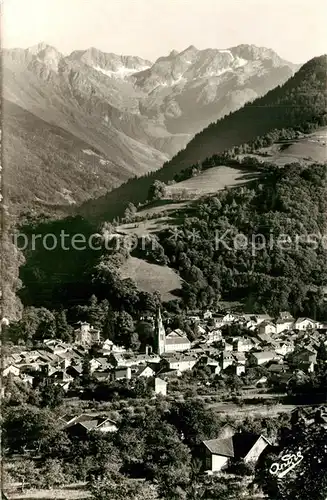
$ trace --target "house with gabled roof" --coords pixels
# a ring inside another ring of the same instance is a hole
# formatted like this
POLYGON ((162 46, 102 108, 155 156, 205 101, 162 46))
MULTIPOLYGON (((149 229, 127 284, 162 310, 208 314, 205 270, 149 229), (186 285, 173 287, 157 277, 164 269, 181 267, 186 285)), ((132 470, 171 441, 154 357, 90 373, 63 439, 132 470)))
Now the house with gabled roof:
POLYGON ((116 422, 106 417, 89 414, 84 413, 67 421, 63 426, 63 430, 67 431, 71 435, 77 436, 79 437, 87 435, 89 432, 94 431, 102 432, 103 433, 116 432, 118 429, 116 422))
POLYGON ((289 367, 287 364, 279 363, 273 363, 269 365, 268 369, 269 373, 274 373, 276 374, 285 373, 289 371, 289 367))
POLYGON ((17 377, 20 375, 20 368, 12 364, 8 364, 3 370, 2 373, 2 377, 4 377, 4 378, 10 375, 17 377))
POLYGON ((283 341, 279 342, 276 342, 275 346, 274 344, 274 349, 276 353, 281 355, 284 356, 293 352, 294 350, 294 343, 290 341, 283 341))
POLYGON ((294 324, 294 320, 291 316, 291 318, 281 318, 277 319, 276 324, 276 333, 278 334, 285 331, 289 331, 292 330, 294 324))
POLYGON ((134 378, 138 378, 142 377, 147 378, 152 377, 155 375, 155 371, 151 367, 147 365, 148 366, 136 366, 133 371, 133 366, 132 369, 132 377, 134 378))
POLYGON ((311 330, 316 328, 317 322, 309 318, 302 317, 297 319, 294 324, 294 329, 297 330, 303 331, 304 330, 311 330))
POLYGON ((229 366, 234 364, 235 360, 234 356, 232 351, 223 351, 221 354, 221 366, 222 370, 224 370, 229 366))
POLYGON ((176 329, 165 335, 164 352, 167 353, 179 351, 185 351, 191 349, 191 343, 185 333, 180 329, 176 329))
POLYGON ((106 357, 99 357, 95 358, 95 360, 97 363, 96 370, 99 371, 107 371, 112 368, 113 368, 113 366, 108 360, 106 357))
POLYGON ((251 350, 251 349, 255 347, 255 343, 254 342, 251 338, 247 337, 239 337, 235 339, 233 343, 234 350, 240 352, 247 352, 251 350))
POLYGON ((201 324, 197 324, 195 328, 197 333, 197 337, 204 336, 202 337, 206 337, 206 335, 207 329, 203 326, 201 324))
POLYGON ((278 318, 283 320, 290 319, 288 320, 293 320, 294 322, 294 319, 290 312, 288 311, 282 311, 280 312, 279 313, 278 318))
POLYGON ((61 369, 56 371, 51 374, 50 378, 55 381, 67 382, 71 382, 73 381, 73 377, 66 372, 66 371, 61 369))
POLYGON ((271 321, 274 319, 268 314, 256 314, 255 317, 258 325, 265 321, 271 321))
POLYGON ((207 440, 203 441, 204 459, 204 468, 208 474, 221 471, 234 461, 242 460, 246 463, 251 462, 257 462, 264 449, 271 443, 262 435, 246 432, 236 432, 231 426, 227 426, 227 428, 223 428, 216 439, 207 440))
POLYGON ((199 315, 188 315, 188 320, 192 322, 192 323, 196 323, 201 321, 201 319, 199 315))
POLYGON ((221 330, 215 327, 209 327, 207 333, 205 337, 206 341, 206 343, 211 343, 218 342, 220 341, 222 337, 222 333, 221 330))
POLYGON ((126 352, 126 348, 122 346, 119 346, 113 343, 114 342, 109 339, 107 339, 102 343, 101 348, 101 350, 102 354, 107 355, 111 353, 124 353, 126 352))
POLYGON ((203 319, 206 320, 211 319, 213 315, 212 311, 211 311, 207 309, 208 310, 204 311, 203 315, 203 319))
POLYGON ((111 381, 111 376, 110 372, 96 371, 94 371, 92 375, 97 381, 103 383, 101 382, 106 382, 111 381))
POLYGON ((259 352, 251 353, 251 357, 254 361, 256 365, 260 365, 279 359, 279 357, 276 353, 275 351, 263 351, 259 352))
POLYGON ((316 365, 317 355, 317 351, 314 349, 309 348, 305 347, 294 352, 292 356, 293 363, 298 364, 302 362, 312 362, 316 365))
POLYGON ((128 367, 116 368, 114 369, 109 372, 110 376, 110 380, 114 381, 116 380, 129 379, 127 380, 131 379, 131 368, 130 366, 126 366, 128 367))
POLYGON ((155 394, 159 394, 163 396, 166 396, 167 394, 167 382, 159 377, 155 377, 154 382, 154 390, 155 394))
POLYGON ((71 376, 74 378, 77 378, 81 376, 83 372, 83 368, 81 364, 77 364, 75 365, 71 365, 67 368, 66 372, 71 376))
POLYGON ((224 340, 223 343, 223 347, 224 351, 233 351, 233 345, 231 343, 224 340))
POLYGON ((259 324, 258 329, 258 333, 261 334, 269 334, 267 335, 275 334, 276 332, 276 326, 272 321, 268 321, 266 320, 259 324))
POLYGON ((243 364, 236 363, 232 365, 231 365, 226 369, 226 373, 229 374, 233 374, 239 376, 244 373, 245 373, 245 365, 243 364))
POLYGON ((180 354, 164 355, 162 362, 162 366, 167 368, 170 370, 177 370, 180 372, 190 370, 194 367, 198 360, 196 356, 180 354))
POLYGON ((275 341, 270 334, 266 333, 258 333, 257 336, 262 346, 262 344, 272 345, 271 346, 275 343, 275 341))

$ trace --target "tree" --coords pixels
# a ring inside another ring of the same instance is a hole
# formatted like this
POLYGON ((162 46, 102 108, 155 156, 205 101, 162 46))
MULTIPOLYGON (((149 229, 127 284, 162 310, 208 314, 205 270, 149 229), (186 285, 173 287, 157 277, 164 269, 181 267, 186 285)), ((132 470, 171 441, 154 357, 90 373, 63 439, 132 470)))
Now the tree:
POLYGON ((56 459, 48 459, 44 464, 41 469, 41 474, 43 486, 48 489, 57 486, 62 486, 66 481, 65 475, 63 471, 61 462, 56 459))
POLYGON ((130 346, 133 351, 138 351, 140 347, 141 343, 140 342, 139 337, 137 332, 133 332, 131 335, 130 340, 130 346))
POLYGON ((201 443, 205 439, 215 438, 221 426, 221 424, 215 413, 210 409, 205 408, 203 401, 192 400, 181 403, 177 402, 172 405, 169 420, 184 437, 184 442, 193 448, 201 443))
POLYGON ((55 314, 56 330, 56 337, 61 340, 65 342, 71 342, 73 333, 73 328, 68 324, 65 310, 61 310, 55 314))
POLYGON ((58 426, 50 433, 43 438, 41 444, 40 448, 40 452, 42 459, 46 460, 50 458, 65 459, 72 459, 73 455, 73 449, 72 442, 69 437, 67 433, 58 426))
POLYGON ((90 482, 88 486, 91 493, 91 498, 95 500, 155 500, 159 499, 155 486, 147 482, 143 482, 133 479, 127 477, 122 474, 115 472, 109 472, 104 477, 96 479, 90 482))
POLYGON ((24 309, 21 320, 11 325, 8 330, 8 335, 13 341, 17 342, 22 339, 25 342, 32 342, 36 340, 41 341, 45 338, 54 338, 56 335, 56 320, 54 314, 47 309, 43 307, 38 308, 34 307, 28 307, 24 309))
POLYGON ((11 405, 19 405, 27 402, 29 395, 28 391, 25 384, 23 383, 20 384, 14 377, 10 372, 7 377, 3 379, 3 384, 6 389, 4 399, 7 402, 11 405))
POLYGON ((159 485, 159 491, 165 498, 174 498, 176 491, 184 489, 190 483, 191 465, 191 454, 189 449, 181 440, 176 429, 171 425, 165 422, 158 423, 154 422, 154 425, 150 425, 149 431, 145 441, 145 447, 144 464, 146 475, 151 479, 155 478, 159 485))
POLYGON ((65 394, 63 388, 59 385, 54 383, 52 380, 47 379, 42 381, 38 387, 38 394, 41 407, 55 408, 61 404, 64 398, 65 394))
POLYGON ((145 398, 151 395, 151 388, 150 388, 147 380, 144 380, 144 377, 137 378, 134 384, 133 391, 136 397, 139 398, 145 398))
POLYGON ((115 340, 115 315, 113 310, 111 306, 109 304, 108 307, 102 330, 102 334, 104 339, 109 339, 113 341, 115 340))
POLYGON ((40 483, 40 470, 36 466, 34 460, 25 459, 15 463, 15 466, 11 470, 11 474, 13 479, 21 484, 22 493, 26 487, 31 488, 39 487, 40 483))
POLYGON ((128 347, 130 347, 131 343, 131 337, 134 330, 134 324, 132 316, 128 312, 123 311, 116 314, 115 321, 115 330, 117 333, 116 337, 116 341, 121 345, 128 347))
POLYGON ((166 184, 158 180, 155 180, 151 186, 150 186, 148 194, 148 200, 151 201, 156 201, 162 199, 166 196, 166 184))
POLYGON ((48 411, 25 404, 20 406, 7 408, 5 412, 3 424, 3 436, 4 448, 8 448, 11 453, 24 451, 26 449, 37 450, 41 445, 43 440, 53 433, 56 427, 54 419, 48 411))
POLYGON ((129 203, 126 208, 124 213, 124 217, 123 217, 126 222, 129 222, 133 220, 137 212, 137 209, 133 203, 129 203))
POLYGON ((325 500, 327 493, 327 455, 326 451, 327 435, 327 429, 318 420, 314 425, 309 425, 304 422, 295 419, 292 424, 292 428, 282 430, 280 437, 279 448, 267 456, 256 473, 256 482, 261 485, 265 493, 275 500, 292 500, 296 491, 296 497, 300 500, 325 500), (281 463, 284 455, 289 454, 293 454, 296 459, 294 463, 298 460, 298 452, 301 459, 294 468, 289 471, 281 480, 277 475, 271 473, 271 467, 273 463, 281 463))
POLYGON ((153 313, 155 312, 158 305, 158 296, 157 298, 155 294, 148 293, 150 292, 140 291, 139 294, 139 305, 140 311, 145 313, 146 312, 153 313))
POLYGON ((147 321, 141 321, 137 323, 136 328, 139 340, 142 346, 149 345, 151 345, 153 341, 153 325, 151 322, 147 321))
POLYGON ((92 380, 91 368, 90 359, 89 355, 85 355, 83 359, 82 365, 82 369, 81 380, 83 385, 88 385, 92 380))

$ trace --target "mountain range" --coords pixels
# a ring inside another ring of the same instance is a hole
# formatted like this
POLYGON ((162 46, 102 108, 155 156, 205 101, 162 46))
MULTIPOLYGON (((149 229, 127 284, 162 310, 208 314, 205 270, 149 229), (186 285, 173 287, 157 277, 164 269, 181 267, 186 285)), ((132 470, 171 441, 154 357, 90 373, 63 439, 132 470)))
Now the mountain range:
POLYGON ((5 161, 10 165, 5 174, 7 196, 14 212, 32 210, 54 212, 102 195, 134 176, 140 176, 158 169, 186 146, 195 134, 212 122, 232 112, 284 82, 293 74, 297 66, 282 59, 272 50, 251 45, 242 45, 223 50, 213 49, 198 50, 193 45, 181 52, 173 51, 167 56, 161 57, 154 62, 134 56, 121 56, 92 48, 74 51, 68 57, 47 44, 42 43, 27 49, 3 49, 3 145, 5 161))
POLYGON ((94 220, 109 220, 117 216, 121 216, 128 203, 132 202, 136 205, 144 203, 147 199, 149 189, 155 180, 167 183, 171 182, 177 174, 186 168, 200 163, 214 155, 251 141, 272 131, 292 128, 295 130, 310 131, 311 125, 327 125, 326 108, 326 81, 327 59, 325 55, 313 59, 304 64, 288 81, 272 90, 262 97, 256 99, 250 103, 246 103, 242 108, 214 122, 193 137, 187 146, 176 155, 160 169, 138 179, 131 179, 120 187, 97 199, 86 202, 77 208, 80 214, 94 220))

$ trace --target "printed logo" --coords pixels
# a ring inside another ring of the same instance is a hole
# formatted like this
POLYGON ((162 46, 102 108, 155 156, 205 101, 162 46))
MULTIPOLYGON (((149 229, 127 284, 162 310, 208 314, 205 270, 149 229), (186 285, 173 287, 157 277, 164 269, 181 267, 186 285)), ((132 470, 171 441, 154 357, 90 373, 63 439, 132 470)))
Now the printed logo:
POLYGON ((288 453, 282 456, 279 462, 275 462, 270 466, 269 472, 273 475, 277 476, 278 478, 282 478, 289 472, 297 466, 304 458, 301 451, 299 451, 295 454, 288 453))

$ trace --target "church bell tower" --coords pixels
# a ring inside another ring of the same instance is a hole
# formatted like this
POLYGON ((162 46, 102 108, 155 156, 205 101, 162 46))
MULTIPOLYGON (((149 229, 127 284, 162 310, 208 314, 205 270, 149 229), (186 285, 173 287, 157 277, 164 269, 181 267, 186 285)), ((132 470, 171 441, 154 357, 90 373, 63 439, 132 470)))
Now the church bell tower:
POLYGON ((160 308, 159 307, 156 314, 155 325, 154 337, 155 345, 155 350, 158 355, 162 355, 165 351, 165 331, 162 320, 160 308))

